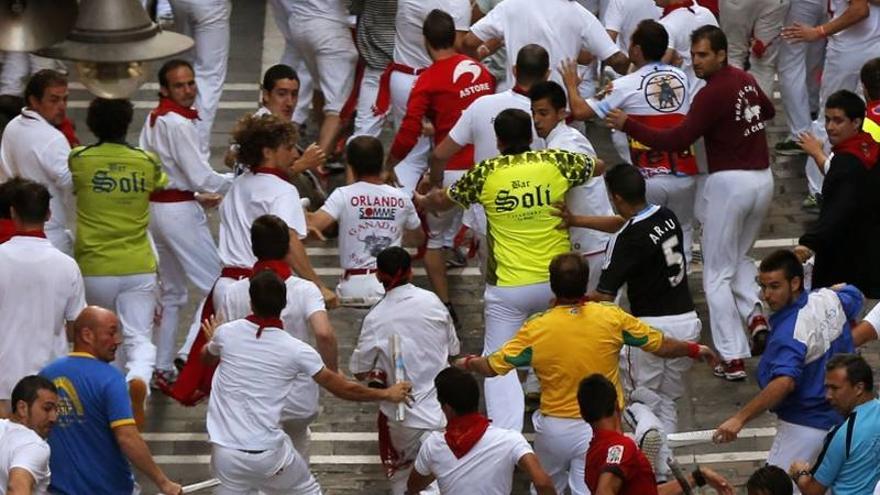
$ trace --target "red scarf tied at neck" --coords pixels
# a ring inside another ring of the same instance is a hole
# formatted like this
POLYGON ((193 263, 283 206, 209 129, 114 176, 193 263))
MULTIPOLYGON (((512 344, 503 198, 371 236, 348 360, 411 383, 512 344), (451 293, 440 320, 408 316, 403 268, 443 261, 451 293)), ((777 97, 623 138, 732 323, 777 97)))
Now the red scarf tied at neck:
POLYGON ((400 285, 403 285, 408 279, 412 272, 411 268, 404 270, 400 270, 395 274, 388 274, 381 271, 377 271, 376 276, 387 292, 388 291, 400 285))
POLYGON ((155 126, 156 120, 160 117, 170 113, 176 113, 190 120, 195 120, 199 118, 198 111, 192 108, 185 107, 175 102, 169 98, 164 97, 160 97, 158 106, 150 113, 150 125, 151 127, 155 126))
POLYGON ((41 229, 37 230, 27 230, 29 231, 17 230, 13 235, 16 236, 42 238, 44 239, 47 238, 44 230, 41 229))
POLYGON ((877 163, 880 156, 880 144, 873 140, 872 136, 864 131, 860 131, 859 133, 831 148, 835 154, 845 153, 850 154, 858 158, 867 170, 872 170, 877 163))
POLYGON ((694 4, 693 0, 680 0, 676 2, 666 6, 663 10, 661 18, 666 16, 675 10, 682 8, 692 9, 691 8, 694 4))
POLYGON ((466 455, 482 437, 490 425, 490 421, 487 417, 475 412, 451 418, 448 421, 445 434, 445 440, 455 456, 459 459, 466 455))
POLYGON ((514 85, 512 89, 513 93, 522 95, 528 98, 529 98, 530 93, 518 85, 514 85))
POLYGON ((264 174, 276 176, 286 182, 289 182, 288 176, 284 170, 279 169, 270 167, 260 166, 252 169, 252 174, 264 174))
POLYGON ((256 336, 258 340, 261 337, 262 333, 265 328, 271 328, 284 329, 283 322, 279 317, 262 317, 251 314, 244 318, 248 321, 257 325, 258 329, 256 336))
POLYGON ((292 271, 289 265, 284 260, 260 260, 253 266, 253 274, 255 275, 264 270, 269 270, 274 272, 283 281, 292 276, 292 271))

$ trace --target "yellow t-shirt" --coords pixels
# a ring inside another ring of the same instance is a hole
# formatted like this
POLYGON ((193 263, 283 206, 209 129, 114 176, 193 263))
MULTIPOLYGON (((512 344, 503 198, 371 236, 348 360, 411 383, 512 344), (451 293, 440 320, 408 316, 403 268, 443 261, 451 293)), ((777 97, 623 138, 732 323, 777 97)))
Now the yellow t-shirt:
POLYGON ((581 418, 576 392, 580 381, 589 375, 597 373, 606 377, 615 385, 621 410, 624 405, 624 396, 619 377, 619 352, 624 345, 638 347, 648 352, 655 352, 663 343, 663 334, 612 303, 592 303, 557 306, 529 319, 513 338, 488 357, 489 366, 498 374, 504 374, 519 366, 532 366, 541 384, 541 411, 544 415, 565 418, 581 418))
POLYGON ((499 286, 520 286, 546 282, 549 278, 549 264, 553 257, 570 250, 569 231, 557 229, 561 219, 551 215, 553 203, 563 201, 566 193, 570 188, 586 183, 593 175, 596 160, 587 155, 559 150, 541 150, 512 155, 503 155, 480 162, 448 189, 450 199, 466 208, 472 204, 483 204, 488 222, 488 243, 489 253, 487 283, 499 286))
POLYGON ((108 142, 92 146, 78 147, 71 151, 69 166, 72 174, 77 211, 76 237, 74 254, 84 276, 118 276, 156 272, 156 261, 147 234, 149 219, 149 194, 155 190, 164 187, 168 180, 156 155, 128 145, 108 142))

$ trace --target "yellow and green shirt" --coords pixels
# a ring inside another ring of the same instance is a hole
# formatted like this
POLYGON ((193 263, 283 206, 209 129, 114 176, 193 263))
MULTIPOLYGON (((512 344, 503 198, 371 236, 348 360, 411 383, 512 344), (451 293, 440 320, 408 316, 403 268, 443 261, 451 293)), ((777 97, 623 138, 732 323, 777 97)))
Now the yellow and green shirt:
POLYGON ((167 178, 156 155, 128 145, 108 142, 96 145, 75 148, 71 153, 69 163, 73 179, 77 210, 75 257, 84 276, 116 276, 156 272, 156 262, 147 234, 149 219, 149 194, 167 185, 167 178))
POLYGON ((624 396, 619 377, 619 353, 624 345, 638 347, 648 352, 655 352, 663 344, 663 334, 613 304, 591 302, 581 305, 564 305, 554 307, 529 319, 512 339, 487 358, 490 366, 497 374, 504 374, 517 367, 532 366, 541 384, 541 398, 540 409, 543 415, 566 418, 581 418, 577 397, 578 385, 583 378, 596 373, 603 375, 615 385, 621 410, 624 405, 624 396))
POLYGON ((503 155, 478 163, 448 189, 448 194, 451 199, 465 208, 473 204, 482 204, 487 214, 489 255, 487 283, 499 286, 520 286, 546 282, 549 278, 548 266, 553 257, 570 250, 569 232, 557 228, 561 220, 551 214, 554 203, 562 201, 570 188, 586 183, 594 173, 595 163, 593 158, 583 154, 551 149, 527 152, 515 155, 503 155))

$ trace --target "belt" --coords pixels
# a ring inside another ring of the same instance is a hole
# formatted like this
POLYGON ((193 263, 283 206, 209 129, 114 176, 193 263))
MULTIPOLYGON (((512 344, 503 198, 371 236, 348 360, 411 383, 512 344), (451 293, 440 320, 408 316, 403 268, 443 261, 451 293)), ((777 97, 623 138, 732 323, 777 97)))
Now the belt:
POLYGON ((232 267, 223 267, 221 271, 220 277, 223 278, 241 279, 246 278, 250 278, 253 274, 252 268, 232 267))
POLYGON ((165 189, 152 192, 149 197, 150 202, 169 203, 182 202, 195 200, 194 192, 175 189, 165 189))
POLYGON ((388 112, 391 103, 390 90, 390 80, 392 72, 399 72, 417 76, 424 72, 427 68, 415 68, 402 64, 393 62, 388 64, 380 77, 378 90, 375 103, 373 107, 373 113, 377 116, 383 115, 388 112))
POLYGON ((236 449, 240 452, 241 452, 254 455, 259 454, 266 452, 266 450, 252 450, 236 449))
POLYGON ((349 276, 356 275, 365 275, 377 272, 377 269, 367 269, 361 268, 363 269, 346 269, 344 273, 344 278, 348 278, 349 276))

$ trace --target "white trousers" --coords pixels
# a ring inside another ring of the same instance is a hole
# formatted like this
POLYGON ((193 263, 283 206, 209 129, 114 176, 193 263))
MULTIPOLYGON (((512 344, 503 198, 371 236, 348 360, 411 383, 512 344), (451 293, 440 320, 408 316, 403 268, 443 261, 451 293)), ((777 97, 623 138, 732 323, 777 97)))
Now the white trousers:
MULTIPOLYGON (((500 287, 487 284, 484 295, 485 304, 484 308, 485 329, 483 355, 488 355, 499 349, 516 334, 527 318, 534 314, 547 309, 553 296, 549 282, 515 287, 500 287)), ((494 426, 522 432, 525 409, 523 392, 516 371, 511 371, 505 375, 489 378, 484 381, 484 390, 487 414, 494 426)))
MULTIPOLYGON (((624 350, 624 365, 626 369, 624 383, 627 389, 631 391, 639 387, 647 388, 656 394, 656 403, 648 404, 662 422, 664 430, 668 433, 677 432, 677 414, 676 401, 683 395, 684 389, 683 377, 692 366, 693 360, 687 357, 670 359, 661 358, 637 348, 626 346, 624 350)), ((661 331, 665 336, 684 341, 699 341, 702 322, 695 311, 684 314, 660 317, 639 317, 647 324, 661 331)))
POLYGON ((282 420, 282 427, 291 440, 293 446, 302 457, 307 465, 310 463, 310 444, 311 434, 310 425, 317 417, 317 412, 313 415, 306 418, 290 419, 282 420))
POLYGON ((354 131, 352 137, 365 135, 377 137, 381 134, 385 120, 385 116, 375 116, 373 109, 379 89, 379 81, 383 71, 366 66, 364 71, 360 86, 354 122, 354 131))
POLYGON ((706 180, 705 189, 699 201, 705 203, 705 215, 702 234, 703 274, 703 284, 710 314, 710 322, 714 345, 723 359, 727 361, 750 357, 749 342, 744 332, 744 321, 760 301, 759 290, 756 282, 757 270, 748 253, 757 238, 773 195, 773 177, 769 168, 764 170, 731 170, 712 173, 706 180))
POLYGON ((0 73, 0 95, 4 95, 23 96, 25 88, 30 76, 43 69, 66 70, 62 62, 57 60, 45 58, 24 52, 4 52, 3 70, 0 73))
POLYGON ((195 106, 199 112, 199 120, 195 121, 199 133, 202 150, 206 155, 210 155, 210 145, 211 131, 221 97, 227 73, 230 37, 230 18, 232 5, 230 0, 170 0, 175 20, 175 30, 194 38, 195 43, 192 58, 198 90, 195 106))
MULTIPOLYGON (((777 433, 772 444, 768 455, 767 464, 777 466, 787 472, 792 463, 796 461, 803 461, 812 464, 817 458, 823 446, 825 438, 828 432, 824 430, 777 420, 777 433)), ((797 487, 793 485, 795 495, 801 493, 797 487)))
POLYGON ((322 91, 325 100, 324 113, 339 114, 352 91, 358 55, 348 27, 343 23, 319 18, 305 19, 290 17, 288 21, 293 45, 308 71, 314 85, 322 91))
POLYGON ((667 460, 674 454, 668 444, 667 437, 668 432, 661 421, 655 413, 656 409, 652 404, 658 403, 658 396, 649 391, 645 394, 645 389, 641 388, 633 394, 633 400, 642 400, 648 398, 646 402, 632 402, 623 410, 622 418, 633 430, 632 436, 637 445, 642 448, 646 433, 652 430, 658 431, 663 439, 657 458, 649 459, 654 469, 656 480, 661 481, 668 479, 670 471, 667 460))
MULTIPOLYGON (((160 284, 160 300, 162 314, 157 343, 157 370, 172 370, 180 311, 188 301, 187 280, 195 286, 197 299, 202 300, 219 276, 221 265, 216 246, 210 232, 204 210, 195 200, 172 203, 150 202, 150 220, 149 231, 154 241, 158 256, 158 272, 160 284)), ((192 325, 199 326, 199 311, 197 310, 192 325)))
POLYGON ((782 42, 780 34, 789 6, 789 0, 726 0, 720 3, 720 23, 728 39, 728 59, 732 65, 741 69, 748 60, 750 67, 749 71, 754 77, 765 94, 772 97, 779 47, 782 42), (766 47, 765 51, 759 59, 751 50, 751 41, 753 37, 763 42, 766 47))
MULTIPOLYGON (((389 419, 387 423, 392 446, 399 456, 400 462, 409 464, 395 472, 390 478, 391 490, 391 495, 407 495, 407 481, 423 440, 430 434, 432 430, 407 427, 396 421, 389 419)), ((439 487, 436 481, 418 493, 428 495, 439 495, 439 487)))
MULTIPOLYGON (((532 417, 535 433, 534 450, 543 468, 553 481, 557 493, 566 493, 566 486, 572 495, 589 495, 590 491, 585 484, 585 467, 586 455, 592 436, 592 428, 580 418, 562 418, 545 416, 539 411, 535 411, 532 417)), ((532 486, 532 494, 537 493, 532 486)))
MULTIPOLYGON (((819 68, 826 41, 822 39, 811 43, 791 43, 784 40, 779 41, 778 67, 779 85, 790 133, 793 138, 810 127, 812 120, 810 114, 810 83, 819 68)), ((784 23, 784 27, 799 23, 809 26, 818 26, 827 18, 827 0, 796 0, 791 2, 784 23)))
POLYGON ((279 63, 292 67, 297 73, 300 82, 297 104, 295 108, 292 120, 301 125, 308 120, 312 105, 313 89, 312 80, 302 59, 293 43, 293 35, 290 29, 289 21, 293 15, 291 9, 287 6, 291 3, 283 0, 270 0, 276 25, 285 40, 285 48, 279 63))
POLYGON ((156 360, 156 347, 152 342, 153 318, 157 300, 157 278, 153 273, 119 276, 87 276, 83 278, 87 304, 100 306, 115 311, 120 321, 123 337, 122 352, 117 354, 113 364, 121 370, 125 370, 126 380, 139 379, 149 385, 155 366, 156 360))
POLYGON ((646 179, 646 199, 650 203, 667 207, 676 215, 682 229, 684 244, 683 248, 686 260, 690 263, 693 242, 694 212, 696 192, 696 178, 692 176, 658 175, 646 179))
POLYGON ((73 240, 71 231, 63 227, 50 227, 45 229, 46 238, 55 248, 72 257, 73 255, 73 240))
POLYGON ((285 437, 284 443, 278 448, 254 454, 212 444, 211 468, 221 484, 215 491, 215 495, 251 495, 258 491, 266 495, 321 495, 321 488, 310 472, 307 464, 291 444, 290 439, 285 437))
MULTIPOLYGON (((461 229, 464 210, 457 206, 444 211, 433 213, 428 213, 425 217, 428 229, 427 249, 433 249, 450 248, 454 246, 455 237, 461 229)), ((449 170, 444 172, 443 187, 449 187, 462 177, 466 171, 464 170, 449 170)))
POLYGON ((370 274, 352 275, 340 279, 336 286, 335 291, 342 305, 361 307, 369 307, 375 304, 384 296, 385 292, 384 288, 373 273, 370 274))
POLYGON ((589 274, 587 286, 587 293, 589 294, 597 288, 601 277, 601 273, 606 259, 606 251, 602 251, 589 254, 584 254, 584 258, 588 265, 589 270, 589 274))
MULTIPOLYGON (((431 148, 430 137, 421 136, 411 151, 395 168, 395 172, 404 192, 412 194, 420 179, 428 168, 428 159, 431 148)), ((391 115, 395 130, 399 129, 406 112, 407 104, 411 90, 418 76, 416 76, 394 71, 391 76, 390 82, 391 104, 391 115)))

